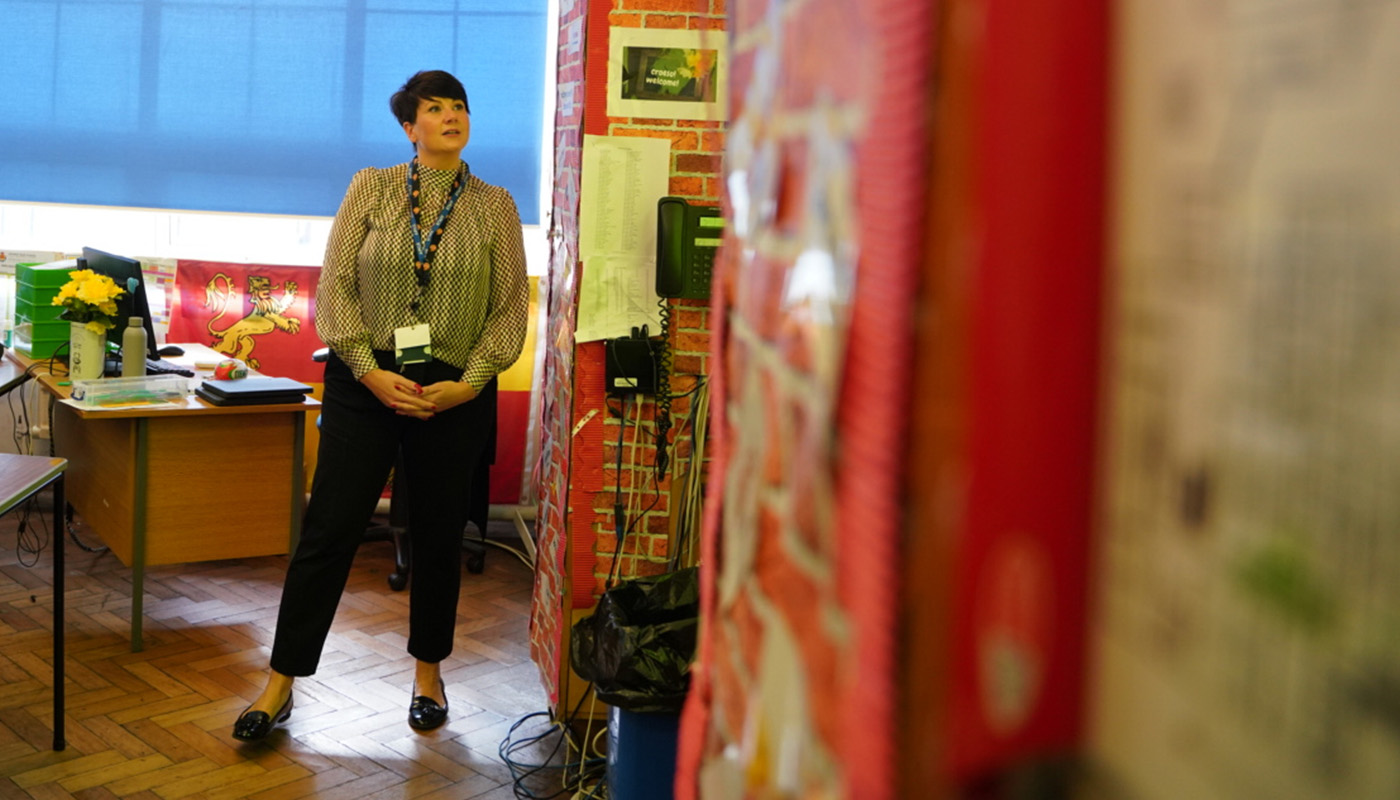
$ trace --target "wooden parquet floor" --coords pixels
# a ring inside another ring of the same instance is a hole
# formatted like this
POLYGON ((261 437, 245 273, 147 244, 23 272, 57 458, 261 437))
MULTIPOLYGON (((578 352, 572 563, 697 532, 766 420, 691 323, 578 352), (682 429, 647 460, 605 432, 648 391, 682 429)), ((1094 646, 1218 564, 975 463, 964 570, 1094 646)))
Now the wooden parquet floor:
MULTIPOLYGON (((501 800, 517 797, 498 749, 515 722, 524 720, 512 740, 551 731, 547 707, 536 668, 528 657, 527 629, 532 576, 528 567, 508 552, 489 547, 483 575, 464 574, 455 652, 442 667, 451 709, 448 724, 428 734, 415 733, 405 723, 414 663, 405 651, 408 592, 392 592, 385 581, 393 562, 388 542, 362 545, 317 675, 297 680, 295 709, 288 723, 263 742, 244 745, 229 735, 234 719, 258 693, 266 667, 287 557, 269 557, 150 568, 146 578, 145 650, 135 654, 129 650, 130 571, 108 552, 87 552, 70 542, 67 551, 67 750, 52 752, 51 543, 36 557, 17 548, 19 509, 0 520, 0 798, 212 798, 467 798, 501 800)), ((549 738, 512 756, 514 761, 543 761, 550 757, 549 738)), ((558 791, 558 778, 538 777, 529 788, 541 797, 558 791)), ((44 495, 36 519, 48 530, 50 501, 44 495)), ((79 539, 97 542, 79 526, 79 539)))

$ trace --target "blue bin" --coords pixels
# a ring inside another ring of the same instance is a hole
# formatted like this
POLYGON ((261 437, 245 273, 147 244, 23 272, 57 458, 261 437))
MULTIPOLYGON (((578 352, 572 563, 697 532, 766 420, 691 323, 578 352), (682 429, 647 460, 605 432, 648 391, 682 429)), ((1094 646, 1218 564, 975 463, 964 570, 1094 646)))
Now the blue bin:
POLYGON ((607 783, 609 800, 673 800, 673 787, 675 776, 680 714, 635 712, 611 707, 608 726, 607 783))

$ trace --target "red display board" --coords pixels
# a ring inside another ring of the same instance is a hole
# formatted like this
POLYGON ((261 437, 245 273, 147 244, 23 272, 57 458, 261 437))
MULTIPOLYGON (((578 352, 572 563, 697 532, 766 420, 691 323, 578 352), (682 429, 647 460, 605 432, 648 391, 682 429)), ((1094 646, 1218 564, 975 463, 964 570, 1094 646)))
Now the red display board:
POLYGON ((1081 744, 1086 687, 1085 648, 1095 480, 1105 215, 1107 7, 1103 0, 953 1, 949 18, 978 18, 975 34, 949 41, 947 93, 935 139, 951 139, 934 166, 935 207, 940 208, 930 269, 941 289, 934 299, 958 321, 945 333, 961 350, 932 365, 928 382, 958 386, 949 404, 954 418, 932 480, 913 493, 945 504, 928 534, 952 542, 937 579, 952 581, 945 609, 948 633, 941 769, 956 785, 1022 764, 1072 753, 1081 744))

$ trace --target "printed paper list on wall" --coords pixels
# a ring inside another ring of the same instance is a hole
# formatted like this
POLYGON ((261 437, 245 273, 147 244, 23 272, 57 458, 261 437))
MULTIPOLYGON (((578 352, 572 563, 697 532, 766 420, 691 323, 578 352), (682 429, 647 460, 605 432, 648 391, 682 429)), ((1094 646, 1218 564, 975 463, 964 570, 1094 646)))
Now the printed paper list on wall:
POLYGON ((580 257, 584 264, 579 293, 579 309, 575 340, 581 342, 629 335, 633 327, 649 326, 651 331, 659 331, 658 300, 654 285, 654 273, 657 200, 667 194, 669 183, 670 142, 665 139, 626 137, 584 136, 584 145, 580 210, 580 257))

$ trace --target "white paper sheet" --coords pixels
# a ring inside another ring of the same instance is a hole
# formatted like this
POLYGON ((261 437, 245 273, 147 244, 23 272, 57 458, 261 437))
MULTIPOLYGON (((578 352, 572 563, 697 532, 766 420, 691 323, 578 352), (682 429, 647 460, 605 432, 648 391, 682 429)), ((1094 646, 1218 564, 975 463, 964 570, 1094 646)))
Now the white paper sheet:
POLYGON ((654 290, 655 233, 657 200, 668 193, 670 141, 656 138, 585 136, 580 207, 580 257, 585 265, 579 293, 579 311, 575 340, 579 342, 630 335, 632 328, 647 324, 653 334, 659 332, 658 298, 654 290))
POLYGON ((575 338, 579 342, 630 336, 633 327, 649 326, 649 335, 654 336, 660 333, 658 298, 654 291, 654 277, 651 262, 643 263, 629 257, 600 255, 585 261, 584 265, 575 338))

